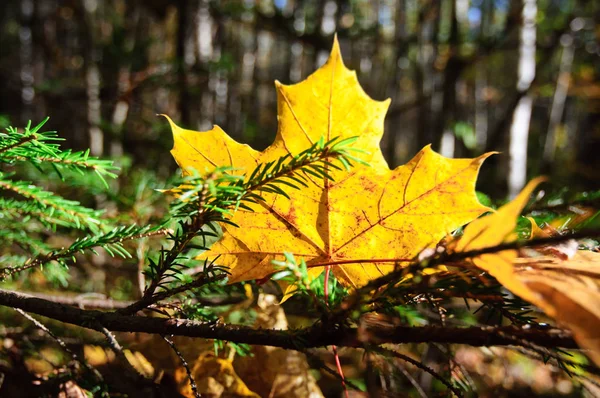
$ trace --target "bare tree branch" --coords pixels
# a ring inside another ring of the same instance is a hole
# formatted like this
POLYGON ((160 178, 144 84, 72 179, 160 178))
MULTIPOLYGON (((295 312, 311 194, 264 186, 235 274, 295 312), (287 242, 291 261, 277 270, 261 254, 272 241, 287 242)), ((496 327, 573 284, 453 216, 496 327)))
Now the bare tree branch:
POLYGON ((101 325, 109 331, 136 332, 165 335, 174 335, 224 340, 255 345, 264 345, 296 350, 333 345, 351 347, 362 347, 366 344, 376 344, 391 343, 399 344, 412 343, 433 343, 468 344, 474 346, 519 345, 522 340, 544 347, 578 348, 570 332, 552 328, 543 329, 506 327, 478 327, 456 328, 431 326, 423 327, 393 326, 386 328, 361 329, 318 323, 311 327, 292 331, 257 329, 244 326, 233 326, 179 319, 121 315, 116 313, 81 309, 0 289, 0 305, 12 307, 67 323, 95 330, 101 325))

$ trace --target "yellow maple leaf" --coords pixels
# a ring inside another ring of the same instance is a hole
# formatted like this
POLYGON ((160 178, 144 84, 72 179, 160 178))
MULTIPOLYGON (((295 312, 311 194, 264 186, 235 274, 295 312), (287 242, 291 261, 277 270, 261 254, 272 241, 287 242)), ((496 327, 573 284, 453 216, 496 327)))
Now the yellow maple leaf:
MULTIPOLYGON (((584 348, 589 349, 589 355, 596 364, 600 364, 600 253, 580 250, 566 258, 566 254, 560 250, 549 250, 549 247, 541 247, 537 256, 524 258, 517 250, 509 250, 477 256, 471 259, 474 264, 494 277, 506 288, 523 299, 537 306, 546 314, 571 329, 577 342, 584 348)), ((463 252, 494 247, 502 243, 517 240, 514 232, 518 218, 534 190, 545 178, 536 178, 530 182, 516 198, 493 214, 474 221, 466 227, 463 235, 452 249, 458 252, 463 252)), ((532 221, 532 237, 549 237, 547 233, 543 231, 532 221)))
POLYGON ((448 159, 426 147, 405 165, 390 171, 379 147, 389 101, 374 101, 361 89, 355 73, 344 66, 336 39, 329 60, 303 82, 289 86, 276 82, 278 105, 278 130, 274 143, 261 153, 236 142, 216 126, 211 131, 199 132, 182 129, 169 119, 174 137, 173 156, 182 169, 195 169, 201 171, 219 166, 233 166, 250 172, 259 164, 276 160, 287 154, 298 154, 320 139, 359 137, 353 145, 369 152, 358 156, 372 166, 357 165, 348 172, 328 170, 336 182, 314 179, 308 188, 291 193, 291 200, 279 195, 265 195, 266 202, 250 206, 253 211, 238 210, 232 219, 240 228, 225 226, 223 238, 211 247, 205 256, 211 259, 220 254, 219 262, 231 268, 230 282, 263 278, 274 272, 272 260, 283 260, 283 253, 287 252, 307 262, 312 276, 318 275, 324 265, 332 265, 334 274, 344 285, 359 286, 394 269, 394 259, 411 259, 427 246, 435 244, 449 232, 471 221, 489 209, 478 202, 474 187, 479 167, 489 154, 473 159, 448 159))

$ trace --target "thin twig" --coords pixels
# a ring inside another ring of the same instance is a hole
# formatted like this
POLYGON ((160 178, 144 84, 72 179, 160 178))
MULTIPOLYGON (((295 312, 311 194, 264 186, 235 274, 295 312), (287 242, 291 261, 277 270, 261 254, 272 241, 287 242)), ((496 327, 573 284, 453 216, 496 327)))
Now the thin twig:
POLYGON ((92 374, 102 383, 104 383, 104 379, 97 369, 88 364, 85 360, 80 359, 78 355, 70 349, 64 341, 53 333, 53 332, 42 323, 21 309, 13 307, 14 310, 33 323, 37 327, 43 331, 56 341, 61 348, 70 355, 73 360, 79 363, 83 366, 92 374))
MULTIPOLYGON (((332 344, 332 349, 334 356, 336 367, 341 379, 341 383, 343 388, 345 397, 349 398, 348 389, 346 385, 346 380, 343 371, 338 353, 337 346, 332 344)), ((324 293, 325 303, 326 307, 329 308, 329 279, 331 268, 332 267, 327 265, 324 280, 324 293)))
POLYGON ((400 371, 408 380, 422 398, 427 398, 427 395, 421 386, 404 367, 397 367, 400 371))
POLYGON ((133 314, 150 306, 159 302, 160 301, 173 296, 190 290, 196 288, 225 279, 226 274, 221 274, 210 277, 201 276, 191 282, 184 284, 172 289, 165 290, 150 296, 145 295, 139 300, 124 308, 118 310, 117 312, 122 315, 128 315, 133 314))
POLYGON ((112 332, 110 332, 106 327, 100 326, 97 330, 103 334, 104 334, 110 347, 114 351, 116 355, 125 367, 137 380, 145 384, 149 384, 149 380, 142 374, 130 363, 125 354, 122 347, 112 332))
MULTIPOLYGON (((440 351, 449 361, 451 366, 450 370, 451 374, 457 367, 465 378, 462 379, 464 384, 468 385, 471 390, 475 393, 477 392, 477 388, 475 382, 465 367, 460 363, 456 361, 454 353, 451 350, 450 345, 446 344, 434 344, 440 351)), ((457 374, 456 378, 460 381, 461 379, 457 374)))
POLYGON ((344 380, 337 371, 330 368, 317 354, 313 353, 309 350, 300 351, 305 354, 308 358, 311 364, 323 370, 336 378, 339 382, 345 382, 347 386, 357 391, 361 390, 357 385, 352 382, 348 380, 344 380))
POLYGON ((424 371, 430 374, 435 378, 444 384, 448 389, 454 393, 457 397, 462 398, 463 394, 459 390, 443 377, 439 374, 429 367, 418 361, 408 356, 391 349, 376 346, 374 347, 369 347, 369 350, 376 352, 380 354, 389 354, 395 357, 407 362, 424 371))
POLYGON ((201 398, 201 394, 198 391, 197 385, 187 362, 172 340, 171 340, 165 336, 161 336, 167 343, 175 353, 177 355, 186 371, 190 384, 191 389, 193 393, 196 398, 201 398))

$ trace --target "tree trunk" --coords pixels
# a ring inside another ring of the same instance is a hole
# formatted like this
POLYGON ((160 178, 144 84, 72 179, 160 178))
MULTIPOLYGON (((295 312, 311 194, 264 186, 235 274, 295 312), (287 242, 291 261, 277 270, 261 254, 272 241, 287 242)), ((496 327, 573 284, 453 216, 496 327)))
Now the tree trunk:
POLYGON ((529 90, 535 77, 536 67, 536 23, 537 7, 536 0, 523 0, 522 22, 520 38, 517 91, 525 94, 520 99, 513 114, 512 123, 510 131, 508 188, 510 198, 515 197, 526 183, 527 161, 527 148, 533 98, 529 90))

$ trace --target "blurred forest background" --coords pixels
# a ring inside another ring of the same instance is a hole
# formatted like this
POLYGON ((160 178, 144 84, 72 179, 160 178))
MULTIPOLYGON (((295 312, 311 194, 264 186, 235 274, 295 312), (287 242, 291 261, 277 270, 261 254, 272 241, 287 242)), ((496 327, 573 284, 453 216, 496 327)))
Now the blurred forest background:
POLYGON ((30 119, 37 122, 51 115, 49 126, 67 138, 67 145, 79 149, 89 148, 96 155, 130 158, 135 167, 151 168, 165 178, 177 168, 168 153, 173 141, 166 121, 155 115, 165 112, 184 127, 203 130, 217 124, 235 138, 261 150, 271 142, 277 129, 275 79, 287 84, 301 81, 326 60, 336 31, 346 64, 355 71, 367 94, 376 99, 392 98, 382 146, 391 167, 405 163, 425 144, 447 156, 466 157, 493 150, 503 152, 485 165, 478 189, 497 197, 516 193, 530 176, 548 173, 558 185, 583 190, 600 186, 600 148, 600 2, 577 0, 445 0, 441 1, 391 0, 370 1, 254 0, 236 1, 168 0, 2 0, 0 6, 0 123, 22 126, 30 119))
MULTIPOLYGON (((402 165, 428 144, 447 157, 473 157, 492 150, 502 153, 485 161, 477 189, 499 200, 515 194, 533 175, 548 174, 562 204, 593 197, 585 193, 600 188, 600 1, 570 0, 326 0, 248 0, 226 1, 187 0, 0 0, 0 128, 38 123, 50 115, 44 130, 57 130, 68 147, 116 160, 124 171, 108 190, 92 176, 61 184, 50 171, 41 178, 39 170, 19 169, 24 180, 43 181, 49 188, 92 207, 106 210, 106 218, 120 225, 158 223, 166 213, 165 197, 154 189, 169 187, 165 180, 177 174, 171 154, 172 136, 168 123, 156 114, 169 114, 180 126, 203 131, 217 124, 237 140, 262 150, 273 141, 277 128, 275 79, 287 85, 303 80, 327 60, 336 31, 346 66, 355 70, 365 91, 376 100, 392 99, 381 146, 390 166, 402 165)), ((112 258, 102 250, 99 255, 81 254, 69 268, 51 264, 3 284, 16 291, 41 293, 52 299, 90 297, 102 305, 127 302, 140 296, 146 282, 142 273, 150 250, 158 250, 164 242, 140 240, 129 244, 134 259, 112 258)), ((541 366, 508 349, 473 349, 464 346, 455 352, 457 360, 474 378, 481 396, 558 396, 580 396, 581 387, 555 366, 541 366)), ((262 295, 252 312, 247 285, 230 286, 235 310, 226 309, 227 322, 271 328, 280 317, 273 295, 262 295)), ((26 346, 35 336, 9 308, 0 310, 0 336, 8 353, 6 336, 18 342, 15 349, 26 346)), ((349 379, 385 384, 367 372, 361 353, 346 351, 341 356, 349 379)), ((284 310, 292 328, 304 324, 307 305, 291 299, 284 310)), ((325 396, 341 396, 342 388, 338 379, 323 372, 318 385, 325 396)), ((26 371, 5 372, 1 356, 0 367, 17 391, 32 383, 26 371)), ((197 340, 176 341, 190 359, 198 357, 198 350, 213 351, 213 343, 200 347, 197 340)), ((147 357, 163 355, 166 343, 149 339, 138 344, 147 357)), ((74 238, 41 230, 49 248, 68 246, 74 238)), ((434 384, 429 374, 423 372, 415 391, 443 391, 446 387, 434 384)), ((419 354, 425 363, 444 363, 446 357, 427 347, 419 354)), ((436 320, 440 314, 426 307, 425 315, 406 312, 405 319, 436 320)), ((254 357, 244 370, 281 368, 258 363, 254 357)), ((21 254, 7 237, 0 239, 9 248, 0 254, 21 254)), ((390 382, 390 391, 411 388, 406 380, 390 382)), ((123 378, 122 367, 103 377, 116 383, 123 378)), ((45 341, 31 345, 24 358, 35 357, 45 341)), ((573 210, 579 223, 597 212, 573 210)), ((253 391, 272 387, 272 383, 254 379, 253 391)), ((457 319, 474 320, 474 316, 456 306, 457 319)), ((78 341, 100 345, 98 337, 77 335, 78 341)), ((295 353, 286 352, 280 363, 296 361, 295 353)), ((40 375, 55 369, 46 367, 28 366, 40 375)), ((333 370, 333 356, 323 349, 322 356, 333 370)), ((568 223, 554 215, 555 228, 559 230, 568 223)), ((69 337, 73 331, 52 325, 69 337)), ((182 380, 188 381, 175 357, 182 380)), ((236 361, 236 371, 243 377, 244 371, 236 361)), ((156 369, 170 369, 163 362, 156 369)))

